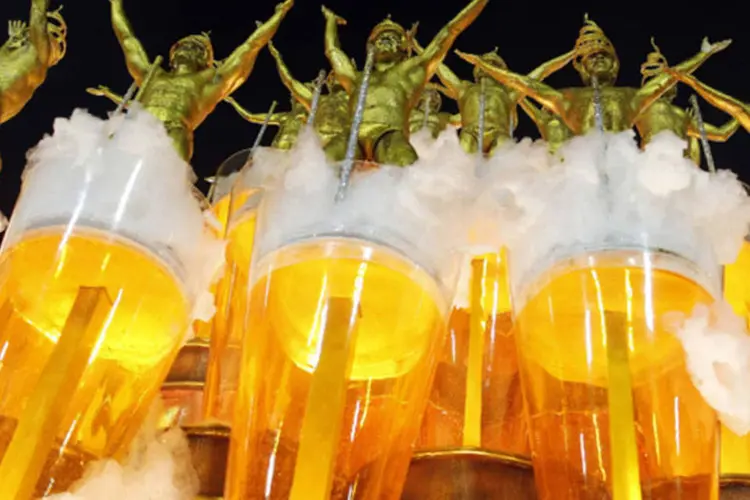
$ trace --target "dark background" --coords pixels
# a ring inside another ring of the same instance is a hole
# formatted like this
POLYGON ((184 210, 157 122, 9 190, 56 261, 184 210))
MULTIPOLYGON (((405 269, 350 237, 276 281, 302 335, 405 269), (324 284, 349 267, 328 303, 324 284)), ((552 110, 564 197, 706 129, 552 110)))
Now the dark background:
MULTIPOLYGON (((492 0, 475 24, 460 36, 455 46, 467 52, 482 53, 497 47, 511 69, 525 73, 547 59, 572 49, 586 11, 603 29, 614 44, 621 60, 620 85, 640 86, 640 65, 651 50, 649 39, 652 34, 672 66, 699 51, 703 35, 714 41, 726 38, 735 39, 730 48, 712 57, 695 75, 703 81, 741 99, 750 101, 749 75, 750 38, 744 8, 715 2, 629 2, 587 1, 550 2, 492 0)), ((4 162, 0 179, 0 209, 9 214, 18 192, 26 151, 50 131, 55 117, 68 115, 78 106, 102 117, 115 106, 105 99, 87 94, 84 88, 103 84, 122 94, 131 83, 119 45, 111 29, 108 0, 69 0, 62 12, 69 26, 69 54, 49 72, 47 80, 20 115, 0 127, 0 154, 4 162)), ((125 7, 135 30, 152 59, 159 54, 167 56, 170 46, 182 36, 210 30, 217 58, 224 58, 254 30, 255 21, 268 19, 275 9, 273 0, 125 0, 125 7)), ((390 13, 394 20, 408 28, 415 21, 420 21, 418 38, 423 45, 466 4, 460 0, 326 0, 329 8, 350 22, 339 29, 342 47, 363 66, 366 37, 372 27, 390 13)), ((311 81, 321 68, 328 68, 323 49, 324 20, 318 0, 298 0, 273 39, 297 80, 311 81)), ((201 178, 211 175, 222 161, 232 153, 251 144, 259 127, 243 121, 228 104, 222 103, 197 131, 193 167, 201 178)), ((263 50, 247 83, 234 94, 238 101, 253 112, 265 112, 273 99, 280 101, 278 111, 288 109, 289 97, 277 75, 275 64, 267 50, 263 50)), ((750 139, 742 128, 728 143, 713 145, 718 167, 729 168, 750 181, 750 169, 745 166, 745 157, 750 151, 750 139)), ((15 19, 28 20, 29 0, 5 0, 0 3, 0 22, 15 19)), ((577 85, 581 82, 571 66, 548 79, 556 87, 577 85)), ((471 67, 451 53, 445 62, 462 77, 471 79, 471 67)), ((729 118, 702 102, 705 119, 719 126, 729 118)), ((530 121, 523 115, 517 135, 539 136, 530 121)), ((681 86, 678 102, 687 108, 690 89, 681 86)), ((446 100, 446 105, 453 111, 456 104, 446 100)), ((264 142, 270 142, 273 129, 264 142)), ((60 5, 54 0, 51 9, 60 5)))

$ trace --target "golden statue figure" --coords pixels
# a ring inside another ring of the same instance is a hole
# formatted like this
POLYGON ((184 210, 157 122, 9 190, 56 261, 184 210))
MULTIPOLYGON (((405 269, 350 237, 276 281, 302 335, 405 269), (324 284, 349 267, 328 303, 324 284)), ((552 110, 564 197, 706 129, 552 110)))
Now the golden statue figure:
POLYGON ((574 136, 572 132, 558 116, 553 114, 545 108, 533 104, 529 98, 524 98, 519 101, 520 106, 536 125, 542 138, 548 145, 549 152, 554 153, 568 140, 574 136))
POLYGON ((36 90, 45 81, 48 69, 60 62, 66 52, 67 26, 59 10, 48 13, 49 0, 32 0, 29 23, 18 21, 9 21, 9 38, 0 48, 0 123, 4 123, 18 114, 30 100, 36 90))
MULTIPOLYGON (((586 86, 557 90, 535 79, 491 65, 478 56, 458 52, 461 57, 485 71, 498 81, 526 96, 530 97, 559 117, 575 135, 584 135, 595 127, 595 111, 593 82, 594 77, 599 84, 604 127, 607 131, 618 132, 630 129, 635 125, 636 118, 677 83, 666 74, 653 77, 640 88, 615 86, 619 68, 619 61, 613 45, 596 23, 587 19, 576 42, 574 65, 586 86)), ((699 67, 712 55, 723 50, 730 44, 731 40, 710 44, 704 39, 702 50, 696 55, 677 66, 680 71, 691 73, 699 67)))
MULTIPOLYGON (((400 25, 388 19, 375 26, 367 41, 374 49, 374 63, 364 107, 363 121, 359 131, 358 157, 379 163, 403 166, 409 165, 417 159, 417 155, 409 141, 409 117, 425 86, 431 79, 456 38, 475 20, 489 0, 473 0, 441 30, 421 54, 411 57, 411 42, 407 31, 400 25)), ((327 56, 338 79, 349 94, 354 94, 363 76, 339 46, 337 26, 346 22, 323 6, 323 12, 326 18, 325 48, 327 56)), ((350 99, 350 117, 354 114, 356 99, 350 99)))
MULTIPOLYGON (((279 129, 272 142, 271 146, 278 149, 285 150, 291 149, 295 144, 300 132, 307 123, 308 115, 308 110, 292 96, 291 103, 291 109, 287 112, 278 112, 272 113, 268 119, 268 124, 278 126, 279 129)), ((252 123, 259 124, 263 124, 268 116, 268 113, 252 113, 248 111, 243 107, 232 97, 227 97, 224 101, 232 105, 242 118, 252 123)), ((308 85, 314 87, 314 82, 308 85)))
MULTIPOLYGON (((447 95, 458 102, 462 123, 460 135, 460 141, 465 151, 471 154, 476 152, 479 142, 480 99, 482 80, 485 80, 485 103, 483 153, 490 154, 500 145, 512 136, 513 124, 518 123, 517 106, 519 96, 517 91, 507 89, 476 66, 473 73, 474 81, 463 81, 443 63, 437 69, 438 76, 448 91, 447 95)), ((571 51, 544 63, 529 73, 528 77, 541 81, 562 68, 572 60, 575 51, 571 51)), ((497 52, 496 47, 493 51, 480 56, 483 61, 494 67, 507 69, 507 65, 497 52)), ((415 40, 414 44, 417 52, 421 52, 421 48, 415 40)))
POLYGON ((733 117, 746 131, 750 132, 750 105, 717 90, 703 83, 696 78, 681 71, 669 68, 664 71, 674 78, 690 87, 710 104, 714 107, 723 111, 733 117))
MULTIPOLYGON (((183 158, 189 161, 193 152, 193 135, 195 130, 215 108, 217 104, 230 95, 246 81, 253 69, 258 53, 275 34, 282 20, 293 4, 293 0, 287 0, 277 6, 274 15, 257 29, 253 34, 228 57, 215 66, 213 49, 209 36, 205 34, 188 36, 174 44, 170 51, 170 70, 157 68, 149 85, 143 92, 141 103, 145 109, 162 121, 176 148, 183 158)), ((125 56, 129 72, 138 85, 142 83, 152 64, 141 42, 137 39, 124 11, 123 0, 110 0, 112 24, 125 56)), ((106 95, 106 89, 100 89, 99 95, 106 95)))
POLYGON ((427 114, 427 121, 426 126, 429 130, 433 138, 437 138, 441 132, 443 132, 448 125, 460 126, 460 115, 453 115, 450 113, 442 112, 442 98, 441 93, 448 93, 446 88, 433 83, 428 83, 425 87, 416 106, 413 108, 409 117, 409 126, 410 134, 414 134, 420 130, 425 126, 425 114, 427 114))
MULTIPOLYGON (((699 140, 700 134, 697 121, 693 115, 692 109, 685 110, 672 103, 678 93, 675 85, 636 118, 635 125, 641 138, 642 145, 647 145, 655 135, 664 130, 669 130, 682 139, 688 141, 686 155, 699 165, 701 158, 701 152, 699 140)), ((641 66, 642 86, 647 85, 648 81, 662 74, 668 66, 668 62, 652 38, 651 43, 655 51, 648 54, 647 61, 641 66)), ((732 136, 739 126, 738 120, 731 120, 722 127, 718 127, 704 122, 707 138, 712 141, 724 142, 732 136)))
MULTIPOLYGON (((349 94, 338 81, 332 71, 326 80, 327 93, 321 94, 313 124, 323 147, 331 161, 342 161, 346 152, 347 135, 349 130, 349 94)), ((295 99, 310 112, 315 88, 308 84, 304 84, 294 78, 274 45, 271 41, 268 46, 270 52, 275 59, 281 80, 295 99)))

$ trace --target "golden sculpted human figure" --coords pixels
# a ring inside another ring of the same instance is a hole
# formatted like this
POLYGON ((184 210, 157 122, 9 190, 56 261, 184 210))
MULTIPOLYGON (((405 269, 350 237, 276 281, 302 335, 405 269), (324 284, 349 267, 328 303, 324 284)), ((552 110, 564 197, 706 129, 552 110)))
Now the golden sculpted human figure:
MULTIPOLYGON (((285 150, 291 149, 295 144, 300 132, 307 122, 308 116, 308 110, 293 97, 291 100, 291 109, 287 112, 276 112, 271 114, 268 121, 269 125, 279 126, 279 129, 272 142, 271 146, 278 149, 285 150)), ((246 120, 252 123, 261 124, 265 123, 268 113, 255 114, 248 111, 243 107, 232 97, 226 97, 225 101, 233 106, 238 113, 246 120)))
POLYGON ((410 134, 416 133, 425 126, 425 114, 427 111, 427 121, 426 125, 430 132, 433 138, 437 138, 440 133, 450 124, 456 126, 460 126, 460 116, 457 120, 451 113, 442 112, 442 98, 441 93, 447 93, 447 89, 439 85, 432 83, 428 83, 425 87, 416 106, 413 108, 409 117, 409 126, 410 134))
MULTIPOLYGON (((168 71, 158 67, 149 85, 143 91, 141 102, 145 109, 162 121, 176 148, 183 158, 188 160, 192 157, 194 131, 223 99, 227 97, 246 81, 252 71, 257 55, 276 32, 282 20, 293 4, 293 0, 287 0, 277 6, 274 15, 257 29, 244 43, 218 65, 214 65, 213 47, 208 36, 204 34, 188 36, 177 42, 170 50, 170 67, 168 71)), ((125 56, 129 72, 138 85, 142 83, 152 64, 143 46, 136 37, 123 9, 123 0, 110 0, 112 24, 125 56)))
MULTIPOLYGON (((513 125, 518 122, 516 105, 519 99, 519 92, 507 88, 490 77, 478 67, 474 67, 474 81, 463 81, 443 63, 437 70, 438 77, 448 90, 447 95, 457 101, 462 121, 460 140, 463 147, 468 153, 475 153, 479 143, 480 100, 482 80, 485 80, 485 106, 483 148, 485 154, 491 154, 495 148, 511 137, 513 125)), ((529 73, 528 77, 541 81, 568 64, 575 53, 571 51, 544 63, 529 73)), ((507 69, 507 65, 497 53, 497 49, 480 56, 485 63, 498 68, 507 69)), ((420 53, 421 47, 415 42, 416 51, 420 53)))
POLYGON ((534 123, 537 127, 543 140, 547 142, 550 153, 555 153, 560 146, 573 136, 572 132, 558 116, 553 114, 545 108, 533 104, 529 98, 524 98, 519 101, 519 105, 534 123))
MULTIPOLYGON (((321 140, 321 144, 331 161, 339 161, 344 158, 349 127, 349 94, 338 81, 332 71, 326 81, 327 92, 320 96, 313 126, 321 140)), ((293 97, 309 111, 311 109, 314 92, 314 87, 300 82, 293 77, 276 47, 270 42, 268 47, 277 64, 278 72, 283 83, 291 93, 293 97)))
MULTIPOLYGON (((639 115, 676 84, 667 74, 656 76, 639 88, 614 86, 619 69, 619 62, 613 45, 596 23, 587 19, 576 42, 574 65, 586 86, 557 90, 535 79, 493 66, 478 56, 459 53, 462 58, 486 71, 496 80, 521 93, 530 97, 559 117, 575 135, 582 135, 595 128, 595 114, 593 78, 599 83, 605 130, 615 132, 631 129, 639 115)), ((731 40, 711 44, 704 40, 702 50, 696 55, 677 66, 680 71, 691 72, 695 70, 712 55, 726 48, 731 40)))
POLYGON ((669 68, 665 70, 669 75, 692 88, 711 105, 723 111, 733 117, 746 131, 750 132, 750 105, 717 90, 703 83, 696 78, 679 70, 669 68))
MULTIPOLYGON (((409 117, 425 86, 432 77, 455 40, 477 17, 487 4, 489 0, 473 0, 452 20, 437 35, 421 54, 410 57, 411 42, 405 29, 400 25, 388 19, 375 26, 368 39, 374 50, 374 64, 366 97, 362 124, 359 131, 358 157, 379 163, 403 166, 412 164, 418 157, 409 140, 409 117)), ((323 11, 327 21, 325 39, 326 54, 339 81, 350 94, 354 94, 363 76, 339 46, 337 25, 345 24, 344 20, 324 7, 323 11)), ((350 117, 354 114, 356 99, 350 99, 350 117)))
MULTIPOLYGON (((677 94, 677 87, 675 86, 668 91, 640 114, 636 119, 635 126, 641 138, 642 145, 648 144, 653 137, 661 131, 668 130, 689 143, 685 154, 697 163, 700 164, 701 152, 699 140, 700 134, 697 122, 692 113, 692 109, 686 110, 674 105, 673 101, 677 94)), ((647 60, 641 67, 641 72, 643 76, 642 85, 646 86, 648 81, 663 73, 668 66, 667 61, 652 39, 653 52, 648 55, 647 60)), ((739 127, 738 120, 731 120, 722 127, 717 127, 704 122, 704 127, 709 140, 723 142, 729 139, 739 127)))
POLYGON ((4 123, 18 114, 29 101, 36 90, 45 80, 48 69, 59 63, 66 53, 66 46, 67 27, 59 9, 53 12, 48 12, 49 0, 32 0, 29 24, 21 21, 9 21, 9 38, 0 48, 0 123, 4 123))

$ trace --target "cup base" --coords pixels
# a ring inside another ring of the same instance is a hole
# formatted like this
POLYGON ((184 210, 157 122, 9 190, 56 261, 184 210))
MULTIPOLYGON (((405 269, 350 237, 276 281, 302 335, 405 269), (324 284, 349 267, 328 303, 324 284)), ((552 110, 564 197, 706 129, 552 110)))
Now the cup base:
POLYGON ((733 475, 729 476, 723 476, 720 480, 720 500, 750 500, 750 475, 733 475))
POLYGON ((223 498, 228 453, 230 438, 230 428, 217 425, 204 425, 202 426, 192 426, 183 428, 187 438, 193 464, 198 475, 200 487, 197 499, 206 500, 223 498))

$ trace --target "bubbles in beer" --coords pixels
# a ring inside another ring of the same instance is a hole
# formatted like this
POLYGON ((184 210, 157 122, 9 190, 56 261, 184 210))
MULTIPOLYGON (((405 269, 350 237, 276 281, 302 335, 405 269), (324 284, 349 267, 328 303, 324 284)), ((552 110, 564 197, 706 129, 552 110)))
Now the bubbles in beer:
POLYGON ((88 466, 83 478, 74 485, 69 492, 50 496, 50 500, 100 500, 105 498, 111 500, 192 500, 198 492, 198 482, 196 473, 192 465, 187 441, 182 431, 176 428, 164 432, 157 430, 157 419, 162 405, 160 401, 154 404, 151 415, 135 440, 126 461, 122 464, 110 459, 92 463, 88 466))
POLYGON ((750 395, 747 390, 746 383, 750 374, 750 335, 747 330, 746 321, 735 314, 728 303, 719 300, 709 308, 703 305, 697 306, 689 318, 675 318, 674 331, 681 341, 686 354, 687 365, 692 381, 707 403, 717 411, 723 424, 733 432, 741 436, 750 432, 750 395))
POLYGON ((102 120, 82 110, 75 110, 70 118, 55 119, 53 134, 45 137, 29 154, 28 166, 24 172, 24 182, 34 186, 34 190, 21 193, 4 245, 10 245, 28 229, 59 224, 69 224, 72 215, 73 224, 81 224, 127 236, 162 257, 184 284, 194 303, 196 319, 210 319, 213 300, 208 291, 209 284, 215 279, 223 261, 223 245, 208 228, 200 204, 191 190, 195 177, 191 167, 178 156, 162 124, 151 115, 134 105, 129 113, 102 120))

